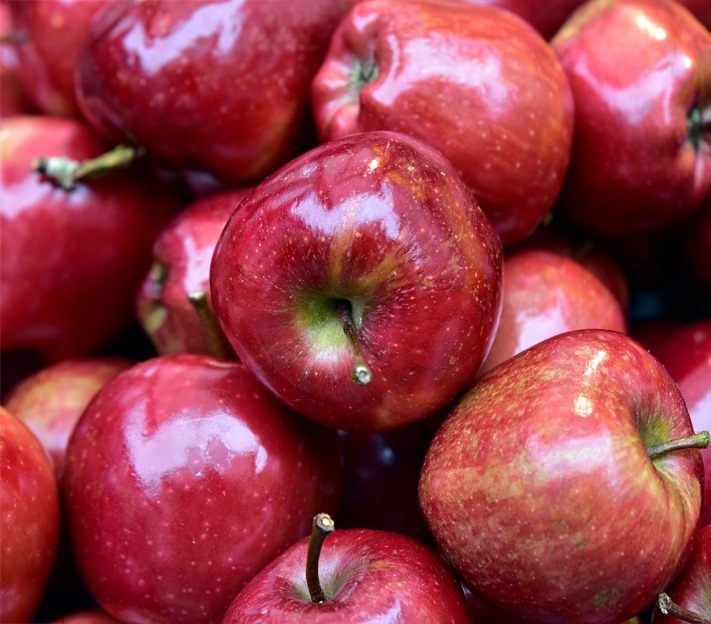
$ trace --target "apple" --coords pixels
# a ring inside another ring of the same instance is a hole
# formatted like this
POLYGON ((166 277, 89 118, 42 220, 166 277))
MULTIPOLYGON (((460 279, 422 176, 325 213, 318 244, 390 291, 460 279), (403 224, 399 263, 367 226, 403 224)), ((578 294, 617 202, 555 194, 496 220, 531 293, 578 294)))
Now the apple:
POLYGON ((344 0, 297 0, 277 3, 258 0, 241 0, 176 2, 172 0, 130 1, 116 3, 93 23, 77 64, 77 89, 80 106, 89 121, 116 142, 130 142, 146 149, 148 156, 173 167, 208 171, 221 180, 235 185, 260 180, 315 141, 308 110, 309 84, 320 64, 332 33, 346 9, 344 0))
POLYGON ((98 609, 90 609, 63 616, 52 623, 53 624, 121 624, 120 622, 98 609))
POLYGON ((181 189, 137 166, 95 179, 65 182, 69 190, 32 167, 53 168, 57 163, 68 164, 65 158, 83 162, 104 153, 107 147, 87 125, 74 120, 43 116, 39 117, 13 117, 5 119, 0 134, 0 263, 0 329, 3 352, 30 349, 51 361, 84 355, 100 348, 122 333, 133 321, 133 303, 136 291, 151 264, 151 245, 161 229, 186 202, 181 189))
POLYGON ((627 324, 624 311, 615 297, 606 286, 581 264, 564 255, 536 249, 525 249, 510 254, 505 258, 501 318, 491 349, 479 372, 480 376, 502 362, 549 337, 571 330, 597 328, 626 332, 627 324))
POLYGON ((695 433, 680 391, 660 362, 626 334, 590 328, 550 337, 498 366, 471 387, 440 427, 426 455, 419 487, 420 505, 443 554, 471 590, 495 608, 527 621, 604 623, 619 622, 640 614, 682 569, 699 521, 703 483, 703 463, 698 449, 708 445, 708 431, 695 433))
POLYGON ((333 532, 333 520, 325 514, 319 514, 314 520, 315 527, 311 538, 305 538, 291 547, 263 569, 237 596, 220 624, 275 623, 324 623, 360 624, 366 622, 397 624, 406 622, 467 623, 471 621, 461 588, 452 573, 434 553, 414 539, 395 533, 370 529, 344 529, 333 532))
POLYGON ((8 1, 0 1, 0 117, 4 117, 28 113, 29 107, 19 76, 19 62, 16 47, 26 38, 15 29, 11 6, 8 1))
POLYGON ((684 6, 688 10, 703 24, 708 28, 711 29, 711 4, 706 0, 678 0, 680 4, 684 6))
POLYGON ((54 562, 60 525, 60 509, 58 485, 45 450, 34 434, 17 418, 4 408, 0 406, 0 506, 2 510, 0 524, 0 622, 30 622, 38 609, 54 562))
POLYGON ((227 355, 231 350, 223 336, 207 331, 211 327, 220 332, 216 324, 205 325, 206 320, 191 301, 196 295, 205 294, 205 312, 212 318, 212 306, 209 295, 209 276, 211 259, 218 240, 227 221, 242 200, 250 192, 248 187, 221 192, 198 200, 179 213, 160 233, 153 246, 153 264, 138 293, 136 305, 138 318, 159 354, 192 353, 227 355))
POLYGON ((399 133, 370 132, 334 140, 301 155, 263 182, 244 200, 223 231, 212 259, 210 289, 216 316, 237 355, 279 399, 299 413, 332 427, 350 431, 383 431, 425 419, 450 402, 471 381, 488 351, 500 313, 501 243, 491 225, 449 162, 430 146, 399 133))
POLYGON ((565 75, 550 47, 530 25, 504 9, 467 3, 396 2, 372 0, 358 3, 334 33, 329 52, 312 84, 312 106, 320 138, 324 141, 361 131, 388 130, 406 133, 432 145, 452 162, 507 246, 529 235, 551 208, 559 192, 569 160, 573 133, 573 100, 565 75))
POLYGON ((567 75, 575 100, 575 133, 571 160, 557 208, 560 213, 589 231, 608 236, 630 235, 641 230, 671 223, 697 210, 711 190, 711 150, 709 146, 709 121, 711 112, 711 34, 689 12, 671 0, 594 0, 574 13, 551 42, 567 75))
POLYGON ((194 354, 154 357, 121 373, 102 388, 89 405, 73 433, 67 449, 63 488, 74 552, 82 578, 103 611, 127 624, 218 622, 237 593, 266 563, 309 532, 309 516, 321 509, 337 510, 342 477, 336 432, 302 419, 275 400, 242 364, 194 354))

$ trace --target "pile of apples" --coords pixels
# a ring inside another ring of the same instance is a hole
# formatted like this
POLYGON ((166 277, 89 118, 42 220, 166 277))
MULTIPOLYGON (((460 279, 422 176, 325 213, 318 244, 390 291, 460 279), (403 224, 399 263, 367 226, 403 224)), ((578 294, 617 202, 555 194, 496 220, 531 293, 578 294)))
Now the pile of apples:
POLYGON ((0 339, 2 374, 0 430, 0 622, 228 624, 247 623, 650 623, 711 623, 711 97, 711 0, 0 0, 0 339))

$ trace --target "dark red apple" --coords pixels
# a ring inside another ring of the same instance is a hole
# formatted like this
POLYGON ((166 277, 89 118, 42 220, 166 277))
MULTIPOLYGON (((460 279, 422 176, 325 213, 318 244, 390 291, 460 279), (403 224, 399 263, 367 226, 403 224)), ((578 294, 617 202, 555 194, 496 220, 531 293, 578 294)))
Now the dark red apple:
POLYGON ((565 76, 550 47, 530 25, 506 10, 467 3, 396 2, 372 0, 359 3, 346 17, 333 36, 329 52, 312 84, 312 105, 319 135, 324 141, 360 131, 388 130, 406 133, 437 147, 455 166, 506 244, 516 243, 529 234, 550 210, 561 187, 570 154, 573 128, 573 101, 565 76))
POLYGON ((76 428, 68 446, 63 485, 70 531, 80 572, 93 596, 107 613, 128 624, 218 622, 239 590, 278 554, 309 532, 309 518, 320 509, 337 509, 341 479, 337 434, 298 417, 274 399, 242 364, 198 355, 185 354, 155 358, 136 365, 106 384, 90 404, 76 428))
POLYGON ((0 509, 0 524, 0 622, 31 622, 38 609, 54 562, 59 532, 60 514, 58 486, 46 451, 33 433, 17 418, 0 406, 0 509))
POLYGON ((473 378, 489 348, 500 313, 501 244, 489 222, 451 165, 437 151, 419 141, 394 132, 361 133, 329 142, 297 158, 261 184, 241 204, 223 232, 213 257, 210 288, 216 315, 238 356, 280 400, 309 418, 343 430, 377 431, 395 428, 425 418, 449 403, 473 378))
POLYGON ((619 622, 640 614, 682 569, 699 522, 703 485, 703 462, 698 448, 708 445, 708 432, 695 433, 680 391, 663 365, 638 343, 622 333, 595 329, 566 332, 542 342, 501 364, 471 387, 440 427, 427 454, 420 481, 420 501, 428 523, 445 556, 471 590, 493 606, 525 621, 602 623, 619 622))
POLYGON ((678 2, 688 10, 703 24, 708 28, 711 29, 711 3, 707 0, 678 0, 678 2))
POLYGON ((698 209, 711 189, 711 152, 709 141, 711 113, 711 33, 677 3, 667 0, 594 0, 574 13, 553 39, 553 46, 566 72, 575 100, 575 133, 572 157, 557 209, 568 218, 590 231, 609 236, 619 236, 677 221, 698 209))

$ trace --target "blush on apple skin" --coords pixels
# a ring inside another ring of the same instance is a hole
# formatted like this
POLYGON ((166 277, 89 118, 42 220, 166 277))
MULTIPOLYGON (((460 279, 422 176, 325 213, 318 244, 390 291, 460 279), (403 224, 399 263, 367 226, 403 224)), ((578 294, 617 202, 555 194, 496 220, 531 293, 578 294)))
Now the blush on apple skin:
POLYGON ((142 622, 195 624, 219 621, 237 592, 265 565, 286 548, 309 533, 311 516, 323 509, 337 510, 342 478, 336 433, 296 416, 273 398, 242 364, 197 355, 185 354, 155 358, 136 365, 104 385, 87 409, 68 444, 63 485, 70 531, 80 572, 92 595, 108 614, 130 624, 142 622))

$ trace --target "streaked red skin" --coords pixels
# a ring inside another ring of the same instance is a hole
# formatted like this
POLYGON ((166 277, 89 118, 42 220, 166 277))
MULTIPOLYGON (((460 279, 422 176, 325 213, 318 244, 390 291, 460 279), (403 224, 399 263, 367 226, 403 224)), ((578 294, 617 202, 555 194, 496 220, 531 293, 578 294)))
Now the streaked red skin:
POLYGON ((697 100, 707 118, 711 108, 711 33, 676 3, 662 0, 597 0, 575 14, 552 40, 553 47, 565 70, 575 98, 575 137, 570 165, 558 205, 560 211, 587 230, 608 236, 620 236, 676 221, 698 209, 711 188, 711 153, 707 123, 697 152, 688 137, 687 115, 697 100))
POLYGON ((107 147, 88 126, 76 120, 44 117, 11 117, 4 121, 0 157, 2 202, 0 206, 1 245, 0 310, 3 351, 32 349, 50 361, 83 355, 97 349, 116 337, 132 323, 135 292, 150 266, 152 244, 161 229, 185 203, 182 191, 137 167, 83 183, 73 191, 65 191, 30 169, 35 157, 64 155, 79 160, 95 157, 105 151, 107 147))
MULTIPOLYGON (((702 528, 697 532, 690 558, 680 574, 666 592, 675 603, 702 617, 711 618, 711 525, 702 528)), ((652 624, 686 624, 682 620, 669 616, 664 616, 656 607, 652 619, 652 624)))
POLYGON ((232 600, 249 579, 287 547, 310 532, 311 517, 320 510, 337 510, 341 477, 336 434, 294 415, 267 393, 243 364, 190 354, 149 359, 120 374, 100 390, 79 423, 69 443, 63 486, 75 555, 84 581, 103 610, 127 624, 149 621, 198 624, 219 621, 232 600))
POLYGON ((711 194, 702 208, 694 214, 684 235, 684 248, 688 255, 690 267, 696 276, 707 286, 711 288, 711 252, 711 194))
POLYGON ((703 462, 697 449, 664 454, 651 461, 646 447, 693 434, 693 427, 679 389, 661 364, 640 345, 622 333, 599 330, 580 330, 552 337, 500 365, 479 381, 456 406, 437 433, 425 459, 420 484, 420 502, 433 534, 464 582, 488 603, 517 617, 539 621, 559 621, 599 624, 628 619, 642 612, 681 570, 698 524, 702 496, 703 462))
POLYGON ((429 549, 415 540, 399 534, 369 529, 337 529, 325 539, 319 562, 319 578, 327 598, 323 603, 311 603, 305 576, 308 539, 304 539, 290 548, 258 574, 235 599, 220 624, 280 624, 284 622, 318 624, 337 622, 344 624, 426 622, 456 624, 470 623, 468 610, 459 584, 445 564, 429 549))
POLYGON ((0 406, 0 506, 2 510, 0 521, 0 619, 4 622, 30 622, 39 608, 55 557, 60 523, 60 509, 58 485, 46 452, 36 436, 17 418, 4 408, 0 406))
POLYGON ((334 34, 329 52, 312 85, 312 106, 319 135, 323 141, 360 131, 389 130, 413 135, 441 151, 455 166, 506 244, 518 243, 536 227, 554 203, 563 181, 572 143, 573 102, 566 78, 552 50, 533 28, 512 13, 492 7, 457 3, 397 2, 374 0, 359 3, 347 16, 334 34), (378 70, 378 76, 366 84, 357 84, 358 62, 372 62, 378 70))
POLYGON ((63 616, 59 619, 54 621, 52 624, 121 624, 119 621, 99 610, 87 610, 63 616))
POLYGON ((29 2, 12 2, 15 25, 18 32, 26 33, 28 41, 16 46, 19 59, 18 72, 26 94, 38 110, 47 115, 80 118, 81 112, 76 101, 74 72, 80 50, 88 33, 91 22, 96 13, 106 4, 108 0, 33 0, 29 2))
POLYGON ((227 225, 215 251, 211 271, 211 290, 216 316, 238 356, 280 400, 310 418, 336 428, 353 431, 383 431, 427 418, 452 400, 474 376, 490 346, 500 312, 501 244, 491 225, 449 163, 428 145, 396 133, 373 131, 333 141, 302 155, 258 186, 243 203, 227 225), (355 362, 354 350, 333 307, 337 298, 352 302, 355 330, 362 355, 372 370, 372 382, 358 386, 349 377, 355 362))
POLYGON ((627 327, 625 313, 609 289, 580 263, 564 255, 542 250, 528 249, 511 254, 504 259, 503 301, 501 318, 491 349, 480 370, 481 375, 522 351, 552 336, 572 330, 599 328, 626 333, 627 327))
POLYGON ((219 193, 197 201, 182 211, 161 232, 153 246, 153 265, 138 291, 136 303, 137 315, 159 354, 188 353, 211 354, 211 348, 206 330, 195 309, 188 299, 188 295, 195 292, 205 292, 211 303, 209 283, 210 264, 215 247, 227 221, 242 200, 249 192, 250 188, 241 188, 219 193))
MULTIPOLYGON (((703 320, 686 324, 675 331, 655 350, 654 354, 665 366, 678 385, 684 397, 694 428, 697 432, 704 431, 711 431, 711 320, 703 320)), ((711 524, 711 447, 701 451, 705 467, 705 492, 701 526, 711 524)))
POLYGON ((118 358, 100 357, 93 357, 60 361, 45 367, 25 379, 13 389, 4 402, 5 407, 28 426, 38 438, 48 453, 57 479, 61 482, 66 448, 70 435, 87 405, 100 388, 119 373, 133 364, 130 360, 118 358))
POLYGON ((151 156, 175 167, 207 170, 224 182, 238 184, 260 180, 314 142, 308 107, 308 88, 323 57, 331 34, 346 10, 346 0, 300 0, 278 5, 258 0, 175 2, 171 0, 135 1, 118 3, 94 25, 78 62, 78 96, 84 113, 92 123, 112 137, 142 145, 151 156))

